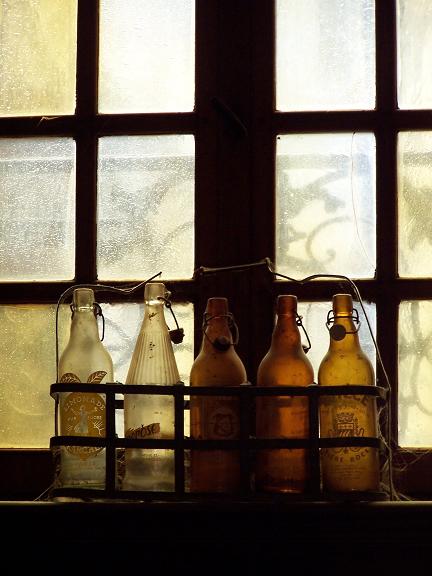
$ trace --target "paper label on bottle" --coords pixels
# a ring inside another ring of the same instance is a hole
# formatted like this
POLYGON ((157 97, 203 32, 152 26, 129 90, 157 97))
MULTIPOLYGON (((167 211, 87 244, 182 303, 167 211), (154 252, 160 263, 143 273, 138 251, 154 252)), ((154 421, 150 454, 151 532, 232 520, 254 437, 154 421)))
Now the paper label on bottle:
MULTIPOLYGON (((102 396, 96 393, 89 393, 73 392, 68 395, 62 404, 60 413, 61 417, 61 434, 69 436, 78 436, 101 437, 105 437, 106 415, 106 405, 102 396)), ((86 446, 65 446, 66 450, 84 460, 94 456, 101 451, 104 447, 86 446)))
POLYGON ((128 428, 125 433, 125 438, 140 439, 156 439, 160 438, 161 427, 159 422, 155 422, 147 425, 142 425, 137 428, 128 428))
POLYGON ((193 401, 194 405, 200 416, 200 431, 199 436, 206 439, 236 439, 239 435, 239 417, 238 402, 234 399, 218 397, 210 398, 198 398, 193 401))
MULTIPOLYGON (((379 471, 378 452, 376 448, 365 446, 347 446, 336 448, 323 448, 321 452, 322 459, 324 488, 336 490, 364 490, 377 489, 379 482, 379 471)), ((346 395, 343 400, 329 397, 321 399, 320 418, 320 428, 322 437, 335 438, 346 438, 367 436, 376 437, 376 424, 375 400, 370 397, 364 396, 346 395)))
MULTIPOLYGON (((342 438, 372 436, 376 436, 376 431, 375 420, 376 416, 374 400, 369 397, 365 396, 346 395, 344 399, 324 398, 321 401, 320 416, 320 426, 322 436, 333 438, 342 438)), ((361 448, 352 446, 335 449, 345 453, 352 452, 358 452, 361 448)))

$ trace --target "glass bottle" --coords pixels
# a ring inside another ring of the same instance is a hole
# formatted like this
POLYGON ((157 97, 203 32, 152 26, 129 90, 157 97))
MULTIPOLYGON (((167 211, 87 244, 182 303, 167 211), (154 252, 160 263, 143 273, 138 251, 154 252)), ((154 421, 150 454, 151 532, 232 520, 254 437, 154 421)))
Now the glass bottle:
MULTIPOLYGON (((292 295, 280 295, 277 300, 277 319, 272 335, 271 346, 259 365, 257 373, 257 386, 306 386, 313 384, 314 376, 313 368, 303 349, 298 325, 297 298, 292 295)), ((299 493, 306 490, 309 477, 308 451, 304 448, 288 449, 261 449, 256 451, 255 478, 255 490, 265 492, 299 493)), ((290 438, 307 439, 309 432, 309 405, 307 396, 256 396, 256 438, 290 438)))
MULTIPOLYGON (((180 379, 168 328, 165 320, 164 307, 169 295, 164 284, 159 282, 150 282, 145 285, 144 298, 145 310, 142 324, 131 360, 125 384, 136 385, 150 384, 155 385, 171 385, 178 384, 180 379)), ((124 394, 124 421, 125 437, 139 439, 174 439, 174 399, 172 395, 124 394)), ((125 468, 122 488, 126 490, 173 491, 175 487, 174 450, 154 448, 126 448, 125 453, 125 468)))
MULTIPOLYGON (((101 313, 99 305, 95 302, 93 289, 87 288, 77 288, 73 291, 72 316, 69 341, 60 357, 58 367, 58 382, 63 383, 81 383, 101 384, 113 381, 113 363, 110 355, 100 339, 96 316, 101 313)), ((104 394, 96 393, 69 392, 60 394, 60 435, 104 437, 106 429, 106 406, 104 394)), ((105 447, 65 446, 60 448, 60 464, 55 486, 62 487, 105 488, 105 447)))
MULTIPOLYGON (((229 311, 227 297, 212 297, 208 299, 203 321, 203 335, 200 351, 193 363, 190 374, 190 386, 236 386, 247 382, 246 370, 234 347, 232 331, 235 326, 233 316, 229 311)), ((192 439, 216 440, 235 439, 239 438, 240 420, 238 397, 232 396, 190 396, 190 427, 192 439)), ((190 492, 219 492, 234 493, 239 491, 241 478, 240 455, 237 450, 209 450, 193 449, 190 455, 190 492)))
MULTIPOLYGON (((330 338, 329 349, 320 364, 318 374, 318 385, 375 385, 375 378, 373 366, 361 347, 358 334, 358 316, 353 307, 352 297, 348 294, 335 294, 333 298, 332 319, 329 312, 330 338)), ((368 447, 345 447, 341 448, 321 448, 322 487, 325 492, 347 492, 378 491, 380 484, 379 453, 378 448, 368 447)), ((320 400, 320 437, 345 437, 356 436, 377 437, 378 427, 376 401, 375 396, 357 395, 338 395, 334 396, 322 396, 320 400)))

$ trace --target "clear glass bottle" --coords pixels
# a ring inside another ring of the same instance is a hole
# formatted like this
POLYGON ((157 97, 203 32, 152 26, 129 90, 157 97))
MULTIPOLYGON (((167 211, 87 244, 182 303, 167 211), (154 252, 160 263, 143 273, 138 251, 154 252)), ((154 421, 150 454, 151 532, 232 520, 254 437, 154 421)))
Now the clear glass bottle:
MULTIPOLYGON (((203 335, 200 351, 193 363, 190 374, 190 386, 233 386, 247 383, 246 370, 234 347, 232 332, 234 321, 228 309, 228 299, 223 297, 213 297, 208 299, 203 322, 203 335)), ((190 492, 219 492, 234 493, 239 491, 241 478, 240 456, 238 450, 209 450, 193 449, 190 455, 190 492)), ((239 399, 233 396, 190 396, 190 427, 192 439, 222 440, 237 439, 239 435, 239 399)))
MULTIPOLYGON (((131 360, 125 384, 136 385, 150 384, 157 385, 171 385, 178 384, 180 379, 168 328, 165 320, 164 307, 169 295, 164 284, 159 282, 148 282, 145 287, 144 298, 145 308, 143 321, 131 360)), ((124 394, 124 426, 126 438, 145 439, 174 439, 174 400, 172 395, 124 394)), ((173 491, 175 487, 174 451, 169 449, 127 448, 125 452, 125 468, 122 489, 127 490, 173 491)))
MULTIPOLYGON (((329 349, 320 364, 318 374, 318 385, 375 385, 375 376, 373 366, 361 347, 358 334, 358 317, 354 309, 351 294, 335 294, 333 298, 332 312, 333 318, 329 316, 330 334, 329 349)), ((363 492, 379 490, 380 484, 379 452, 376 447, 345 447, 341 448, 321 448, 322 487, 325 492, 363 492)), ((334 396, 322 396, 320 400, 320 437, 345 437, 356 436, 377 437, 378 428, 376 401, 375 396, 357 395, 338 395, 334 396)))
MULTIPOLYGON (((72 317, 69 342, 60 357, 58 368, 58 380, 62 383, 81 383, 101 384, 113 381, 113 364, 110 354, 100 340, 97 319, 100 309, 99 305, 95 302, 93 289, 88 288, 76 288, 73 293, 72 310, 72 317)), ((79 436, 104 437, 106 432, 106 406, 104 394, 94 393, 69 392, 60 394, 60 435, 79 436)), ((55 483, 57 487, 105 488, 105 447, 66 446, 60 448, 60 463, 55 483)))
MULTIPOLYGON (((306 386, 313 384, 314 376, 313 368, 303 349, 297 321, 297 298, 293 295, 280 295, 277 300, 277 319, 272 335, 271 346, 259 365, 257 373, 257 386, 306 386)), ((309 477, 308 451, 304 448, 284 449, 261 449, 256 451, 255 476, 255 491, 272 492, 300 493, 307 490, 309 477)), ((309 432, 309 405, 307 396, 256 396, 256 438, 290 438, 307 439, 309 432)))

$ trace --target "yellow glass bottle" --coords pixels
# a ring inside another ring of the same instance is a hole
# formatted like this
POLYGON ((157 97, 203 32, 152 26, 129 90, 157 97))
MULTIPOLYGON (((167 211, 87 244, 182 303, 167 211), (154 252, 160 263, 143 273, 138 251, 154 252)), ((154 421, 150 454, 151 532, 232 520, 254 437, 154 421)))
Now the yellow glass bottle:
MULTIPOLYGON (((313 384, 314 376, 313 368, 303 349, 297 321, 297 297, 292 295, 280 295, 277 300, 277 318, 272 337, 271 346, 259 365, 257 373, 257 386, 305 386, 313 384)), ((255 491, 269 492, 300 493, 306 490, 309 477, 308 451, 304 448, 284 449, 259 449, 256 454, 255 475, 255 491)), ((304 396, 256 396, 256 438, 293 438, 304 439, 309 437, 309 417, 308 398, 304 396)))
MULTIPOLYGON (((247 383, 246 370, 234 347, 232 332, 233 319, 228 309, 228 300, 223 297, 213 297, 208 299, 203 323, 203 337, 200 351, 191 367, 190 386, 233 386, 247 383)), ((209 450, 193 449, 190 456, 190 492, 219 492, 234 493, 240 491, 240 456, 238 450, 209 450)), ((237 439, 239 435, 239 399, 233 396, 190 396, 190 427, 192 439, 206 439, 223 440, 237 439)))
MULTIPOLYGON (((353 309, 353 302, 350 294, 335 294, 333 298, 332 312, 333 318, 329 314, 330 336, 329 349, 320 364, 318 374, 318 386, 334 385, 375 385, 375 376, 373 366, 361 347, 358 334, 358 318, 353 309)), ((341 448, 321 448, 322 489, 329 492, 359 492, 378 491, 380 486, 379 452, 377 448, 369 447, 345 447, 341 448)), ((321 396, 320 403, 320 437, 347 437, 354 436, 377 437, 378 427, 376 401, 375 396, 357 395, 321 396)))

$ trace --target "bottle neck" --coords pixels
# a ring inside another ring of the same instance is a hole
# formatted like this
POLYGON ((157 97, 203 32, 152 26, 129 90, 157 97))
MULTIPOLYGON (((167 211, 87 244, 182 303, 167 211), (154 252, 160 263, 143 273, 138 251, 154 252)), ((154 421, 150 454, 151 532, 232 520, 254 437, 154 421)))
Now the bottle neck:
POLYGON ((99 331, 97 321, 93 307, 80 307, 73 310, 70 335, 72 340, 84 337, 88 339, 100 341, 99 331))
POLYGON ((330 349, 335 350, 342 350, 346 351, 350 350, 357 350, 361 349, 358 333, 358 324, 353 320, 353 316, 350 314, 341 314, 335 313, 334 322, 330 330, 330 349))
POLYGON ((145 302, 144 314, 143 327, 146 331, 157 330, 163 330, 168 332, 168 327, 166 323, 164 311, 164 301, 152 300, 145 302))
POLYGON ((289 348, 293 350, 302 350, 301 335, 297 324, 297 320, 295 314, 279 314, 272 335, 272 348, 277 350, 280 349, 285 349, 289 348))
POLYGON ((206 318, 203 327, 202 350, 206 352, 223 353, 233 349, 233 338, 229 322, 229 315, 214 315, 216 316, 206 318))

